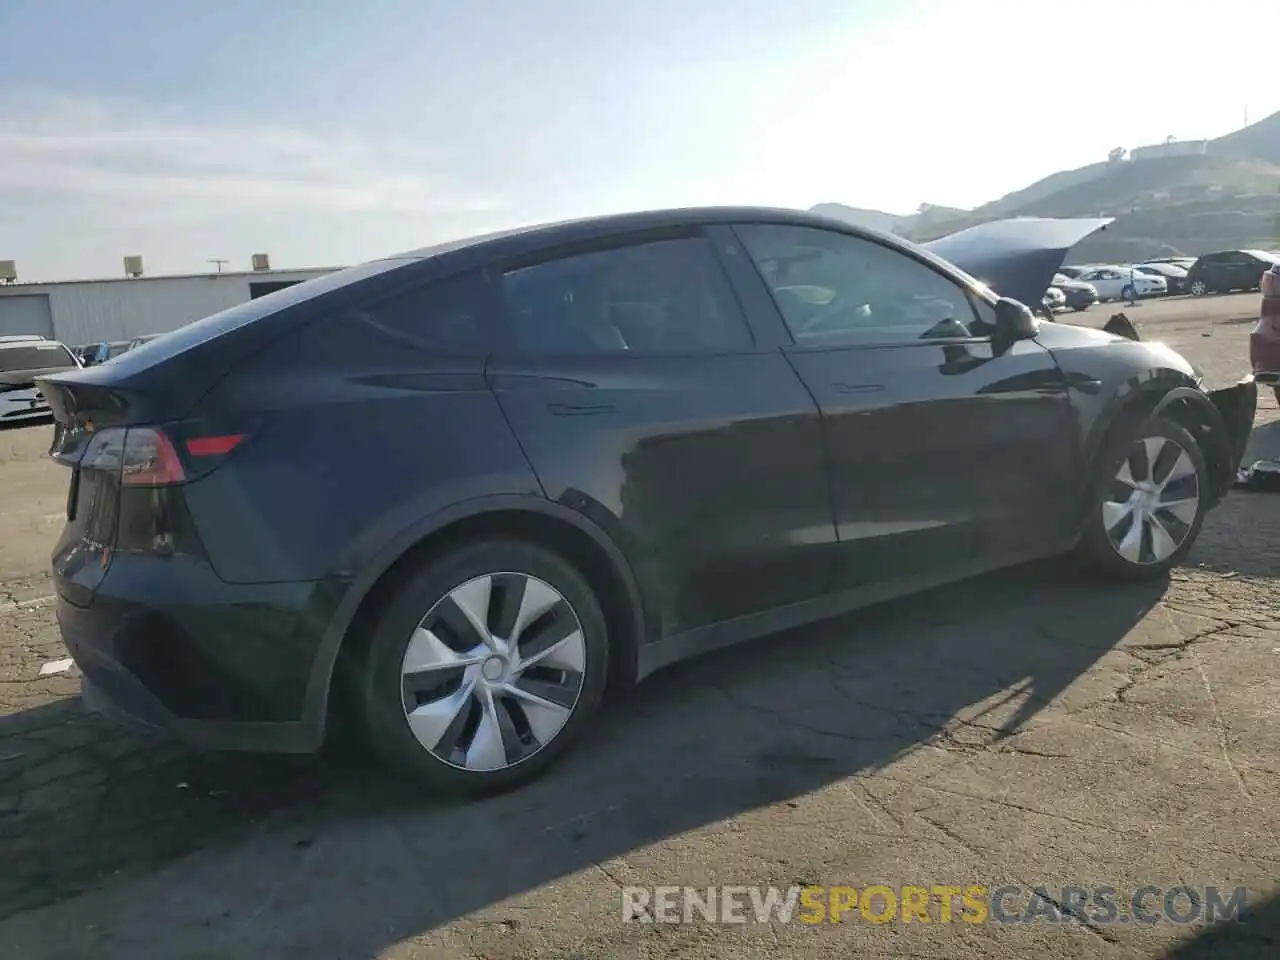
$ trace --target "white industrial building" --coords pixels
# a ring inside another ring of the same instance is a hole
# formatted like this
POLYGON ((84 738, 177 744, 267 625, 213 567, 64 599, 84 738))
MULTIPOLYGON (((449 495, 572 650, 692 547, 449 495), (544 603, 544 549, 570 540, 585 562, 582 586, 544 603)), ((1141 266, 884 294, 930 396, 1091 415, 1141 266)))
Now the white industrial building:
MULTIPOLYGON (((276 290, 330 273, 338 267, 294 270, 269 270, 150 277, 138 276, 108 279, 38 283, 5 282, 0 270, 0 335, 38 334, 73 345, 107 341, 123 341, 146 335, 165 332, 276 290)), ((0 263, 12 275, 12 264, 0 263)))

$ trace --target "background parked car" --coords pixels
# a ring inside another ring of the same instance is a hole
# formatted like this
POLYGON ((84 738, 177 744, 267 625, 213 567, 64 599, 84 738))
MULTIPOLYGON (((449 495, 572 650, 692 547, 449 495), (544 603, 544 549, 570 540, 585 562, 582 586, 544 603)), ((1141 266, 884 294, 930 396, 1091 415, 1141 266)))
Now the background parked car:
POLYGON ((1192 295, 1200 296, 1212 293, 1225 293, 1237 290, 1250 291, 1260 289, 1262 275, 1278 262, 1277 258, 1261 250, 1232 250, 1202 255, 1187 273, 1187 288, 1192 295))
POLYGON ((1189 270, 1196 261, 1196 257, 1177 256, 1175 257, 1149 258, 1143 261, 1144 264, 1171 264, 1180 267, 1185 270, 1189 270))
POLYGON ((1083 273, 1091 269, 1093 265, 1065 265, 1060 267, 1058 273, 1070 279, 1076 279, 1083 273))
POLYGON ((1066 298, 1062 291, 1052 286, 1046 290, 1042 300, 1042 309, 1047 312, 1047 316, 1052 320, 1054 312, 1066 309, 1066 298))
POLYGON ((1063 295, 1066 307, 1075 311, 1083 311, 1097 303, 1100 299, 1097 289, 1091 284, 1072 279, 1064 274, 1058 273, 1054 278, 1052 289, 1058 289, 1063 295))
POLYGON ((152 334, 138 337, 129 342, 122 352, 126 352, 131 351, 142 345, 158 338, 162 334, 152 334))
POLYGON ((71 351, 61 343, 40 337, 14 337, 0 338, 0 423, 7 424, 43 419, 51 416, 49 405, 35 384, 35 377, 80 368, 80 363, 71 351))
POLYGON ((1258 383, 1271 386, 1280 403, 1280 261, 1261 277, 1261 291, 1260 318, 1250 336, 1250 361, 1255 379, 1258 383))
POLYGON ((1116 265, 1104 265, 1084 271, 1076 278, 1095 287, 1101 300, 1129 300, 1145 297, 1166 295, 1168 288, 1167 281, 1162 277, 1149 275, 1137 272, 1134 268, 1116 265))
POLYGON ((1134 264, 1134 270, 1145 275, 1165 277, 1168 287, 1168 294, 1181 294, 1186 290, 1187 270, 1176 264, 1160 262, 1134 264))

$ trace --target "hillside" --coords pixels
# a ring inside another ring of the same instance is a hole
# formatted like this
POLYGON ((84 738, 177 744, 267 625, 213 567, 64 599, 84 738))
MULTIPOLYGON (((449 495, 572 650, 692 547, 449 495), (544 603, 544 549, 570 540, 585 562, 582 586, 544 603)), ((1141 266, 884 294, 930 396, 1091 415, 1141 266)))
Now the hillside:
MULTIPOLYGON (((1106 215, 1118 218, 1109 229, 1088 239, 1073 252, 1074 259, 1129 261, 1153 256, 1200 253, 1242 247, 1280 248, 1280 117, 1280 112, 1209 143, 1207 153, 1146 159, 1102 162, 1054 174, 970 211, 924 207, 916 215, 892 218, 891 231, 918 241, 928 241, 982 221, 1019 216, 1076 217, 1106 215), (946 216, 924 216, 928 210, 947 210, 946 216)), ((821 203, 824 213, 842 205, 821 203)))

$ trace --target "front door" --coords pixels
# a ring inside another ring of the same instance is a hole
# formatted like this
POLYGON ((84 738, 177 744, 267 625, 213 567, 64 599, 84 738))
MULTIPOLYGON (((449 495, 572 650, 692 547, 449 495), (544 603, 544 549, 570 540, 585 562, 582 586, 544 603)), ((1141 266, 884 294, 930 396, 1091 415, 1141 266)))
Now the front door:
POLYGON ((547 495, 582 512, 606 528, 627 554, 645 593, 649 616, 664 636, 679 634, 820 596, 829 589, 835 556, 835 532, 827 483, 819 411, 804 385, 777 348, 757 344, 711 242, 697 229, 678 236, 639 235, 593 243, 534 262, 507 265, 501 277, 510 342, 488 363, 489 380, 547 495))
POLYGON ((734 228, 765 282, 795 343, 784 351, 813 394, 823 414, 840 549, 839 586, 862 587, 919 577, 944 576, 1050 550, 1070 540, 1080 467, 1073 416, 1064 381, 1049 352, 1030 339, 996 348, 991 307, 933 266, 900 250, 859 236, 806 227, 750 223, 734 228))

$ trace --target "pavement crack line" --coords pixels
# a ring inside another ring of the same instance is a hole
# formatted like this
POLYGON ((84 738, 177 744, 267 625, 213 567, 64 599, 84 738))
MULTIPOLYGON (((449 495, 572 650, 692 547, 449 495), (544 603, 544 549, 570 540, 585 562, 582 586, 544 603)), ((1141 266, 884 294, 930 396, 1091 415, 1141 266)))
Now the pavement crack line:
POLYGON ((622 881, 600 862, 593 862, 595 869, 615 885, 621 890, 625 890, 626 886, 622 881))
MULTIPOLYGON (((1078 912, 1065 908, 1062 903, 1042 892, 1045 901, 1051 903, 1062 917, 1068 917, 1080 924, 1083 928, 1111 944, 1115 944, 1119 942, 1113 935, 1078 912)), ((989 860, 988 855, 976 848, 962 835, 944 823, 930 816, 927 810, 916 811, 916 815, 966 850, 981 861, 989 860)), ((1015 876, 1021 886, 1027 889, 1033 889, 1032 885, 1015 876)))
POLYGON ((1242 777, 1231 756, 1227 728, 1220 709, 1218 701, 1206 672, 1201 664, 1197 661, 1195 665, 1203 684, 1205 692, 1213 712, 1215 732, 1221 749, 1222 757, 1240 792, 1246 799, 1253 799, 1242 777))

